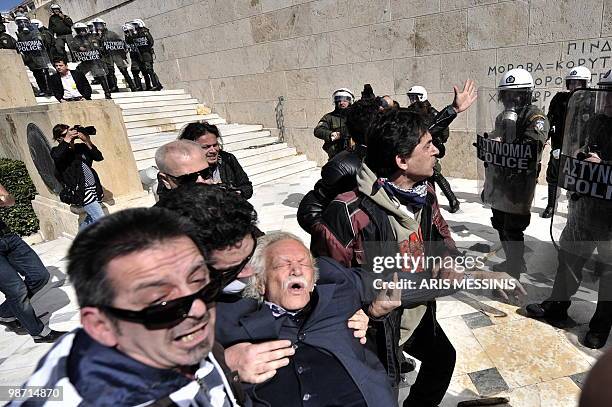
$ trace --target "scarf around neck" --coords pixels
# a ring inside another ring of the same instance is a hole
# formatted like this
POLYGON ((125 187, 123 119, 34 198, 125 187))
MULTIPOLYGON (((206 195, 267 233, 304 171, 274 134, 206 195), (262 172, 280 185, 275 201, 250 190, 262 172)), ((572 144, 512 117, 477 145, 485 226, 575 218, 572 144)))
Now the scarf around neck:
POLYGON ((396 198, 401 204, 415 207, 420 209, 426 204, 427 190, 427 184, 426 180, 416 183, 413 187, 406 189, 402 188, 385 178, 379 178, 376 182, 379 187, 385 190, 386 193, 392 198, 396 198))

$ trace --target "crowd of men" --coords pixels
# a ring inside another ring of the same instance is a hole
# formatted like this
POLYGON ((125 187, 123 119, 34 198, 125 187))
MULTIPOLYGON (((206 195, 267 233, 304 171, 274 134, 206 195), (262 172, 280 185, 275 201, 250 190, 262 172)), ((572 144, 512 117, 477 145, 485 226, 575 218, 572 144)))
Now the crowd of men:
MULTIPOLYGON (((92 165, 104 159, 83 129, 58 124, 54 129, 54 158, 65 179, 78 178, 79 203, 89 214, 69 250, 67 271, 80 307, 81 327, 67 333, 53 331, 38 319, 30 303, 50 279, 35 253, 0 220, 0 288, 7 300, 0 307, 0 323, 17 332, 24 329, 38 342, 56 342, 24 385, 62 389, 62 405, 247 406, 436 406, 441 403, 453 375, 457 353, 436 318, 436 299, 455 293, 468 280, 495 286, 505 299, 527 294, 519 281, 527 270, 524 233, 529 224, 542 153, 549 138, 553 146, 547 173, 550 199, 542 217, 553 216, 560 187, 570 192, 567 224, 561 236, 555 285, 549 300, 525 307, 527 315, 551 322, 566 319, 571 297, 578 290, 585 265, 597 249, 596 274, 600 280, 599 300, 583 345, 596 349, 605 346, 612 324, 609 271, 612 260, 612 198, 569 184, 567 166, 584 164, 604 173, 612 168, 612 74, 609 70, 590 90, 591 72, 582 66, 568 72, 565 91, 554 98, 547 115, 533 103, 534 78, 524 69, 513 69, 501 76, 495 100, 481 114, 489 117, 489 127, 478 133, 477 158, 485 162, 481 200, 492 209, 491 226, 497 231, 506 260, 491 270, 457 268, 464 253, 458 250, 437 199, 436 186, 446 196, 451 214, 461 207, 441 169, 450 123, 476 101, 476 84, 468 79, 462 89, 455 87, 452 102, 440 111, 430 104, 426 88, 415 84, 408 92, 409 107, 402 107, 388 95, 377 96, 367 84, 359 101, 348 87, 333 92, 334 110, 322 117, 314 131, 329 159, 318 182, 299 204, 297 220, 311 237, 310 248, 296 235, 283 232, 264 233, 257 226, 258 215, 249 201, 254 190, 237 157, 223 150, 220 131, 209 123, 195 122, 185 126, 178 139, 157 149, 159 202, 152 208, 131 209, 105 216, 101 208, 102 188, 92 165), (374 267, 378 257, 448 258, 453 261, 445 266, 419 262, 395 264, 381 272, 374 267), (422 362, 406 399, 397 401, 403 376, 415 367, 411 357, 422 362)), ((89 99, 92 92, 84 74, 91 73, 108 96, 118 88, 113 66, 117 66, 132 91, 142 90, 141 72, 147 89, 162 89, 154 69, 153 39, 141 19, 124 25, 124 39, 108 29, 102 19, 76 24, 54 4, 48 30, 41 23, 17 15, 19 48, 42 93, 52 92, 60 102, 89 99), (54 61, 56 75, 48 76, 49 57, 54 61), (69 59, 81 62, 75 71, 68 69, 69 59)), ((11 194, 0 185, 0 207, 13 205, 11 194)), ((41 402, 39 394, 26 402, 41 402)))
POLYGON ((119 91, 118 80, 115 74, 115 65, 121 73, 130 91, 158 91, 164 89, 154 69, 155 54, 153 37, 142 19, 136 19, 122 25, 123 37, 108 28, 104 20, 97 17, 86 24, 81 22, 74 23, 68 15, 64 14, 59 5, 53 3, 50 7, 51 14, 47 28, 42 21, 30 18, 24 13, 16 13, 14 19, 17 26, 16 39, 6 32, 4 17, 0 17, 0 49, 14 49, 22 55, 24 63, 34 75, 38 89, 35 96, 53 96, 61 102, 69 101, 90 100, 92 91, 85 75, 90 74, 93 78, 92 83, 101 85, 106 99, 112 99, 111 93, 119 91), (67 70, 68 61, 79 63, 75 70, 67 70), (54 68, 56 73, 49 74, 54 68))

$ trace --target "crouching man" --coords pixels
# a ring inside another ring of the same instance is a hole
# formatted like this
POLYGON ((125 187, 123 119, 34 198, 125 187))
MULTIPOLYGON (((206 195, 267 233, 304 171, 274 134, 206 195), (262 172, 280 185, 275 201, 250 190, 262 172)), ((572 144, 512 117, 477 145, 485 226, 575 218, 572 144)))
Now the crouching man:
MULTIPOLYGON (((41 360, 36 370, 25 385, 62 389, 61 406, 132 406, 136 405, 230 407, 251 404, 239 387, 225 376, 230 374, 225 368, 222 348, 215 343, 215 299, 221 287, 220 281, 211 277, 200 248, 195 244, 196 238, 190 227, 169 211, 159 208, 127 210, 105 217, 78 235, 69 252, 68 274, 74 286, 79 304, 82 327, 64 336, 41 360)), ((25 405, 43 405, 44 399, 26 400, 25 405)), ((17 400, 11 406, 22 405, 17 400)))

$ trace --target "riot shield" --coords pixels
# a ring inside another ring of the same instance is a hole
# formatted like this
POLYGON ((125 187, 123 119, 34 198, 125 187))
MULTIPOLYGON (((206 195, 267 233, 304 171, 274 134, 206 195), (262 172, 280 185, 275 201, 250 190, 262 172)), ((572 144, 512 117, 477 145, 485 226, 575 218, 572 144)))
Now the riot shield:
POLYGON ((526 89, 507 89, 500 92, 496 89, 480 88, 477 107, 477 139, 474 145, 477 149, 479 188, 483 202, 494 209, 513 214, 529 214, 533 200, 541 155, 538 144, 531 139, 526 128, 535 108, 531 103, 531 91, 526 89))
POLYGON ((94 77, 104 77, 107 73, 106 67, 102 58, 103 58, 102 48, 100 42, 92 34, 84 36, 78 35, 68 44, 74 61, 80 63, 77 67, 78 70, 85 74, 90 73, 94 77))
POLYGON ((48 51, 45 46, 38 28, 35 24, 28 23, 27 29, 20 32, 17 34, 18 39, 16 46, 17 51, 21 54, 25 65, 31 70, 48 69, 50 62, 48 51))
MULTIPOLYGON (((558 187, 567 197, 567 208, 556 208, 552 221, 551 236, 556 247, 560 249, 558 273, 562 273, 553 293, 553 300, 565 300, 575 292, 576 281, 580 283, 585 272, 600 280, 598 296, 599 301, 612 301, 612 89, 578 89, 571 93, 566 113, 563 145, 559 155, 559 170, 558 187)), ((584 277, 588 282, 594 279, 584 277)))

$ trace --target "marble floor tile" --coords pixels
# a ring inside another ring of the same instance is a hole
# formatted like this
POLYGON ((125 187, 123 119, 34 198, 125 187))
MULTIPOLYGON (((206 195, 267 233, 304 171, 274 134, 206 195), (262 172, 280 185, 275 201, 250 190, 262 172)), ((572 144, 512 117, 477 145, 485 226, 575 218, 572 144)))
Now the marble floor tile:
POLYGON ((496 367, 475 372, 468 373, 468 375, 481 396, 493 396, 509 389, 507 384, 502 377, 496 367))
POLYGON ((453 375, 459 375, 491 368, 495 366, 493 362, 488 356, 474 335, 472 330, 467 325, 461 316, 457 316, 438 320, 441 326, 456 350, 457 358, 453 375))
POLYGON ((520 387, 554 379, 582 372, 589 369, 590 365, 581 353, 564 337, 558 334, 556 329, 537 321, 529 319, 524 319, 473 330, 474 335, 482 346, 486 354, 490 358, 511 387, 520 387))

